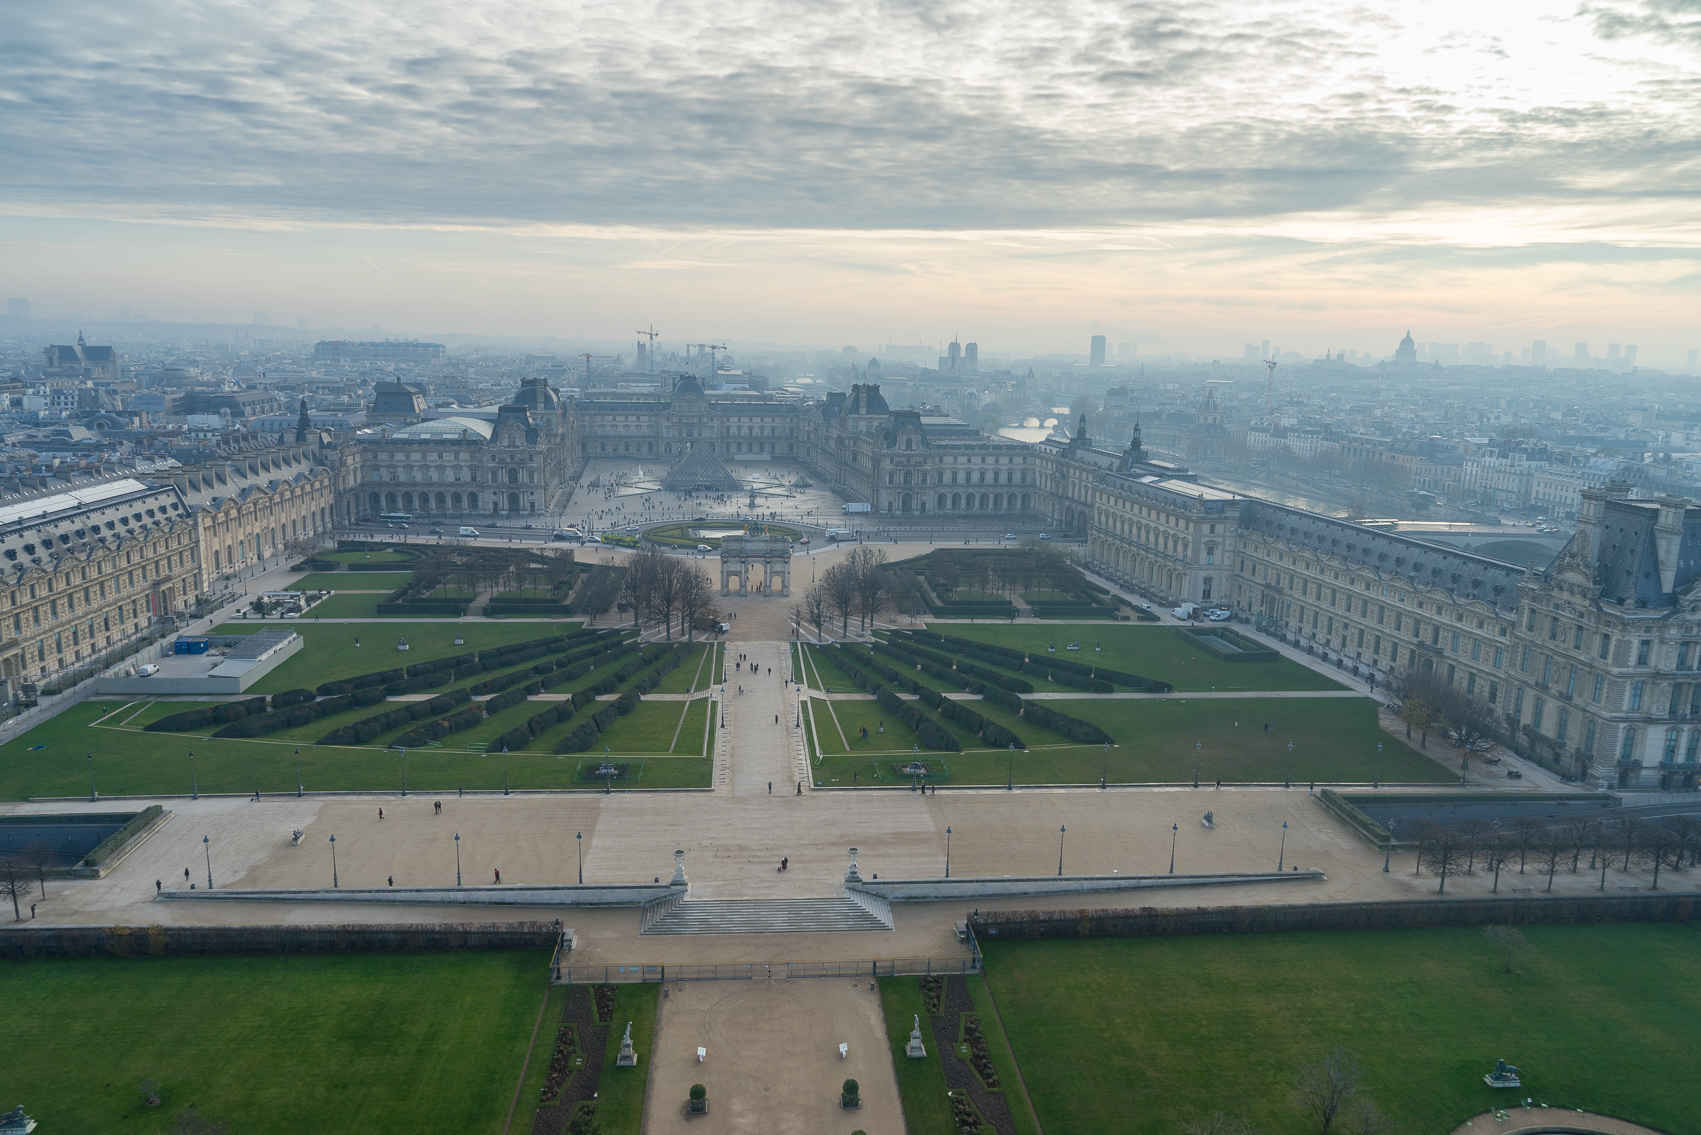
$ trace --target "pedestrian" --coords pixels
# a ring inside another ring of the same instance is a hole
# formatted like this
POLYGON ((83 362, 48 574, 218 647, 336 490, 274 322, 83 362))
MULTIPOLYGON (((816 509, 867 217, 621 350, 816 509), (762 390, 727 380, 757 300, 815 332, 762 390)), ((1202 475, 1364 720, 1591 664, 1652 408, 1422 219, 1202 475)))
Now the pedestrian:
POLYGON ((501 876, 499 867, 494 868, 494 884, 501 884, 501 876))
POLYGON ((800 781, 796 783, 796 795, 801 797, 801 783, 800 781))
POLYGON ((772 782, 771 780, 767 782, 767 790, 769 795, 773 794, 772 793, 772 782))
POLYGON ((387 875, 387 886, 393 887, 394 884, 393 875, 387 875))
POLYGON ((156 878, 156 894, 160 893, 162 889, 162 881, 156 878))
POLYGON ((186 882, 190 880, 190 871, 186 866, 183 873, 186 882))
POLYGON ((382 806, 377 809, 378 813, 378 820, 381 821, 385 818, 384 817, 382 806))
POLYGON ((30 903, 31 909, 31 918, 33 921, 36 917, 36 903, 30 903))

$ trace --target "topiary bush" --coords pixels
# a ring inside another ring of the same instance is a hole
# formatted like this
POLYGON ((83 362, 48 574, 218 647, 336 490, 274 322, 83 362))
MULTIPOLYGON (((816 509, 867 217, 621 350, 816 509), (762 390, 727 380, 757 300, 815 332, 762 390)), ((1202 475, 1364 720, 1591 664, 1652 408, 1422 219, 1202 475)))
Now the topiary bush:
POLYGON ((858 1081, 853 1078, 847 1078, 843 1083, 841 1090, 841 1107, 845 1109, 855 1109, 860 1106, 859 1087, 858 1081))

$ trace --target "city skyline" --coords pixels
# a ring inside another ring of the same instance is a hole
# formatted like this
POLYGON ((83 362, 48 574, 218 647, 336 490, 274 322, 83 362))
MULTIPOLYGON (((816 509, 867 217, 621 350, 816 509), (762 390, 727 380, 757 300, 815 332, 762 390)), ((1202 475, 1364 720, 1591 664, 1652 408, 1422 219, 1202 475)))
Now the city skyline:
POLYGON ((18 13, 13 52, 0 60, 1 150, 1 291, 32 298, 38 318, 138 306, 154 319, 241 321, 260 309, 322 325, 583 338, 667 310, 725 336, 788 342, 944 341, 943 327, 998 327, 997 352, 1075 351, 1091 332, 1196 354, 1231 354, 1248 335, 1382 353, 1408 324, 1433 341, 1639 343, 1646 364, 1683 360, 1701 287, 1701 228, 1688 205, 1698 97, 1691 86, 1701 35, 1672 0, 1509 11, 1432 4, 1419 16, 1270 4, 1228 20, 1208 7, 885 5, 856 17, 769 5, 528 11, 430 4, 405 26, 365 4, 63 6, 18 13))

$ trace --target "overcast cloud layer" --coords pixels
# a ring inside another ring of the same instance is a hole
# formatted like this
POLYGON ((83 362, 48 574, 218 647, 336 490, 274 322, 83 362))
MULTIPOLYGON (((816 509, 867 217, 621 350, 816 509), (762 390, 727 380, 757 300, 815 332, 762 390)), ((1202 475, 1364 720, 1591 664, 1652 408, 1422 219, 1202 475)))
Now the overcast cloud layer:
MULTIPOLYGON (((1453 2, 1350 8, 1330 3, 875 2, 590 4, 171 0, 13 5, 0 49, 0 250, 11 254, 0 280, 16 294, 60 293, 52 251, 67 218, 109 256, 180 247, 209 296, 261 275, 286 280, 284 292, 249 285, 241 300, 313 311, 312 252, 375 242, 374 228, 411 234, 383 245, 419 259, 413 308, 423 320, 466 306, 432 302, 453 270, 489 272, 498 308, 533 328, 551 306, 607 306, 622 324, 670 289, 655 278, 756 267, 779 275, 792 317, 823 334, 929 307, 942 319, 1008 319, 1008 307, 1055 316, 1151 327, 1155 313, 1220 333, 1229 307, 1269 307, 1235 325, 1298 319, 1320 332, 1356 326, 1374 288, 1390 308, 1446 319, 1446 302, 1519 290, 1503 311, 1477 311, 1481 326, 1572 326, 1579 290, 1607 289, 1641 329, 1681 343, 1701 288, 1701 0, 1505 5, 1453 2), (221 261, 170 235, 183 225, 274 234, 221 261), (541 245, 571 251, 572 268, 520 285, 541 245), (867 277, 912 278, 884 311, 860 290, 867 277), (1357 295, 1343 319, 1300 318, 1337 290, 1357 295), (447 240, 445 227, 523 238, 496 244, 447 240)), ((147 277, 133 266, 81 278, 107 298, 147 277)), ((348 298, 373 318, 403 318, 392 300, 348 298)), ((180 279, 170 303, 206 302, 180 279)), ((758 287, 729 301, 728 315, 762 296, 758 287)))

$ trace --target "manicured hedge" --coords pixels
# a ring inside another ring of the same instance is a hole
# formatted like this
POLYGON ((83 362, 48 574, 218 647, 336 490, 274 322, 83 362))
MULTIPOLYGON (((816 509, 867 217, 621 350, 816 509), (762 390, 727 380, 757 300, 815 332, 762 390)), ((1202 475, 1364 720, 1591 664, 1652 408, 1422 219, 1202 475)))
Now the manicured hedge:
POLYGON ((1113 739, 1095 724, 1051 709, 1041 702, 1029 700, 1023 702, 1022 720, 1058 733, 1072 740, 1084 743, 1100 744, 1109 743, 1113 739))
POLYGON ((250 715, 266 713, 268 702, 267 697, 256 697, 235 702, 227 702, 173 714, 150 723, 143 728, 147 731, 170 732, 192 731, 214 724, 229 723, 250 715))
POLYGON ((339 728, 321 738, 317 743, 323 745, 340 745, 363 744, 395 728, 424 718, 443 714, 470 700, 466 690, 456 690, 441 694, 422 702, 408 703, 339 728))
POLYGON ((293 689, 272 695, 270 705, 274 710, 302 704, 313 701, 317 695, 310 689, 293 689))
POLYGON ((120 828, 99 843, 82 858, 81 865, 98 868, 104 865, 130 842, 134 837, 165 812, 161 805, 153 804, 136 814, 120 828))
POLYGON ((388 691, 373 686, 337 697, 321 699, 259 714, 253 714, 230 723, 216 732, 213 736, 228 738, 245 738, 263 735, 302 725, 352 709, 379 704, 385 700, 388 691))
POLYGON ((927 749, 956 752, 961 750, 961 745, 950 731, 927 715, 913 703, 902 700, 889 688, 882 686, 874 690, 877 703, 907 725, 914 731, 920 744, 927 749))

